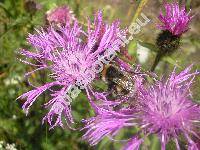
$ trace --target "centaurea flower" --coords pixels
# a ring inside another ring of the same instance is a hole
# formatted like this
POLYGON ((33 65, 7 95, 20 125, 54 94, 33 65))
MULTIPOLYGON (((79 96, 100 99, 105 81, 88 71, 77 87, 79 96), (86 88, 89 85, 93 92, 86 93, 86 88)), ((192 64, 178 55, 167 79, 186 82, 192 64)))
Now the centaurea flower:
POLYGON ((164 150, 166 145, 170 139, 174 141, 178 150, 180 149, 179 142, 178 142, 181 135, 188 141, 188 146, 196 147, 196 143, 192 141, 192 137, 200 138, 196 133, 199 127, 198 122, 200 122, 200 106, 191 100, 191 95, 192 95, 190 90, 192 82, 194 78, 199 72, 190 73, 191 67, 193 66, 190 66, 187 68, 177 75, 176 76, 175 70, 173 71, 166 82, 160 81, 157 82, 152 86, 149 89, 141 88, 138 100, 140 104, 141 108, 140 109, 142 113, 141 119, 142 117, 141 125, 147 134, 157 134, 160 140, 162 150, 164 150))
POLYGON ((175 2, 171 2, 171 3, 164 2, 165 12, 166 13, 161 12, 158 18, 163 23, 157 27, 163 31, 158 35, 156 42, 156 44, 159 50, 156 57, 153 65, 152 66, 151 71, 154 71, 160 60, 165 56, 169 56, 179 48, 181 39, 181 35, 186 32, 189 28, 189 24, 191 21, 192 17, 188 12, 187 14, 186 9, 184 5, 181 7, 180 8, 179 3, 175 2))
POLYGON ((179 140, 180 136, 184 137, 187 142, 187 148, 190 150, 196 150, 198 149, 196 141, 194 139, 200 140, 200 138, 197 132, 199 128, 200 116, 200 106, 191 101, 191 95, 190 88, 195 75, 199 74, 199 72, 190 73, 191 66, 180 73, 176 74, 174 70, 171 74, 166 82, 156 80, 154 84, 149 86, 141 85, 138 90, 137 95, 137 100, 134 105, 115 111, 113 110, 101 110, 107 113, 98 113, 97 116, 88 121, 84 129, 88 129, 86 133, 83 137, 90 142, 91 145, 97 144, 103 137, 116 135, 122 128, 131 126, 141 129, 132 137, 124 148, 126 150, 131 150, 129 149, 137 150, 143 142, 145 138, 152 134, 158 135, 161 143, 161 149, 164 150, 167 143, 171 140, 175 143, 178 150, 180 150, 180 145, 179 140), (141 135, 142 132, 143 138, 141 135))
POLYGON ((88 31, 86 32, 83 31, 76 21, 75 21, 73 25, 69 24, 69 23, 64 26, 65 27, 61 26, 55 29, 51 27, 46 30, 42 29, 41 30, 37 30, 37 34, 30 34, 28 40, 31 45, 35 48, 34 51, 22 50, 19 52, 27 58, 22 61, 37 68, 36 69, 26 74, 28 76, 36 71, 41 70, 47 70, 51 73, 47 76, 53 81, 47 83, 28 92, 18 98, 27 98, 27 99, 23 106, 23 110, 28 113, 30 107, 42 93, 48 90, 51 94, 52 99, 48 101, 45 105, 45 107, 50 107, 50 112, 44 117, 43 121, 47 120, 53 129, 56 125, 63 127, 62 119, 63 115, 68 122, 73 124, 73 118, 71 114, 71 106, 70 108, 71 96, 67 92, 74 86, 83 89, 87 90, 93 80, 97 75, 94 71, 94 65, 96 61, 98 61, 99 56, 103 54, 110 49, 113 51, 119 51, 120 43, 114 41, 118 41, 118 34, 123 33, 119 26, 119 22, 114 22, 110 25, 104 23, 102 19, 102 12, 100 12, 95 16, 94 27, 90 29, 91 23, 89 20, 88 31), (26 59, 33 59, 36 63, 34 64, 26 59), (113 47, 112 43, 115 43, 115 49, 112 48, 113 47), (78 85, 77 83, 82 83, 78 85))

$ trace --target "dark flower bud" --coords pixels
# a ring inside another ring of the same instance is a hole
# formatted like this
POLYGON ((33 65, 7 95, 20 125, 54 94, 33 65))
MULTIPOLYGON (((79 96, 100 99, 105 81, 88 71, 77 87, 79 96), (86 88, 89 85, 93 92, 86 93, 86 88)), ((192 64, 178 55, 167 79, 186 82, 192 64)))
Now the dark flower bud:
POLYGON ((162 55, 168 55, 172 53, 179 48, 180 44, 180 36, 174 35, 170 32, 167 30, 163 31, 158 35, 156 42, 156 44, 159 49, 160 53, 162 53, 162 55))

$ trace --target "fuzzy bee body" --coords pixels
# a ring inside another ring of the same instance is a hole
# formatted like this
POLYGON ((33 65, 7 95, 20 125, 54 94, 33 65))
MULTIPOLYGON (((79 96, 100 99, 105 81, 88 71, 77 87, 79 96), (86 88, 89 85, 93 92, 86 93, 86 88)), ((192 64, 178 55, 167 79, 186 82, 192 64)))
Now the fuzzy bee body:
POLYGON ((108 90, 111 91, 114 96, 115 97, 122 96, 126 96, 130 95, 134 93, 134 90, 135 86, 132 78, 130 74, 120 69, 119 67, 112 64, 113 65, 106 65, 103 71, 102 75, 103 79, 108 85, 108 90))

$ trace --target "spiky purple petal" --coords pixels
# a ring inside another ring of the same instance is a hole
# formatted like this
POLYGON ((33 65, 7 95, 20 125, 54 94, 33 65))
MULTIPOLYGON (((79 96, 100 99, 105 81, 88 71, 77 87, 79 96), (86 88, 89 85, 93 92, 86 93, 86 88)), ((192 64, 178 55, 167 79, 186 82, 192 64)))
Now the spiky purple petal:
POLYGON ((160 12, 159 19, 162 23, 162 25, 159 25, 158 28, 162 30, 167 30, 171 32, 174 35, 180 36, 183 33, 187 31, 189 27, 188 27, 190 22, 192 18, 189 13, 186 12, 186 10, 185 6, 180 7, 178 3, 176 2, 169 3, 165 2, 164 4, 165 10, 165 14, 162 12, 160 12))
POLYGON ((130 140, 129 141, 125 146, 123 149, 124 150, 139 150, 140 146, 143 142, 145 140, 141 139, 138 139, 138 137, 134 137, 130 140))
POLYGON ((95 145, 100 141, 106 136, 113 136, 117 134, 119 130, 123 128, 124 127, 133 126, 137 124, 132 122, 134 119, 134 117, 129 117, 131 116, 123 113, 128 112, 128 110, 124 110, 124 112, 120 112, 118 113, 113 111, 109 111, 102 109, 102 110, 98 112, 98 115, 87 120, 83 120, 86 124, 84 128, 81 130, 87 130, 83 137, 83 139, 88 141, 91 145, 95 145))

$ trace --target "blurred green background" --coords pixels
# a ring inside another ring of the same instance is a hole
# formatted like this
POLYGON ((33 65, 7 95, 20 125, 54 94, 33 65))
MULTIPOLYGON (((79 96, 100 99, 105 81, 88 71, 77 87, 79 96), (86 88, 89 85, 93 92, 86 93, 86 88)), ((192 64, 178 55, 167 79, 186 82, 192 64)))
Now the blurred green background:
MULTIPOLYGON (((26 7, 27 1, 23 0, 0 0, 0 149, 8 149, 14 147, 18 149, 38 150, 42 149, 55 150, 84 150, 88 149, 111 150, 118 150, 123 143, 118 142, 114 143, 105 138, 101 143, 94 147, 89 147, 88 143, 81 140, 82 132, 58 128, 49 131, 49 126, 46 124, 42 125, 41 120, 47 111, 41 105, 44 101, 44 97, 39 98, 30 110, 30 114, 26 117, 21 108, 23 101, 16 101, 16 98, 23 93, 31 89, 27 82, 23 77, 24 73, 31 70, 30 66, 23 64, 17 60, 17 51, 21 48, 30 48, 25 39, 30 31, 32 33, 34 28, 44 26, 45 20, 45 13, 51 9, 64 4, 68 5, 73 11, 77 19, 82 23, 87 23, 87 16, 92 17, 95 12, 99 9, 103 9, 104 19, 110 22, 120 18, 122 28, 130 25, 141 0, 41 0, 35 1, 39 7, 38 11, 33 9, 26 7), (15 145, 7 145, 12 143, 15 145)), ((190 26, 190 30, 183 35, 181 48, 170 57, 164 59, 157 68, 156 72, 165 76, 172 70, 176 63, 179 71, 193 62, 195 69, 200 69, 200 10, 200 0, 186 0, 188 10, 192 9, 191 14, 195 14, 190 26)), ((155 28, 158 21, 157 17, 161 7, 162 1, 156 0, 149 0, 141 11, 152 21, 142 28, 141 32, 131 41, 127 47, 130 54, 135 59, 130 63, 140 63, 144 68, 148 70, 153 62, 155 55, 155 42, 156 36, 160 31, 155 28)), ((72 105, 74 118, 77 122, 84 118, 90 117, 93 113, 89 111, 90 107, 84 95, 82 93, 72 105)), ((158 141, 155 137, 150 137, 145 143, 142 149, 160 149, 158 141)), ((194 86, 192 90, 196 101, 200 100, 200 77, 196 78, 194 86)), ((34 83, 42 83, 41 76, 37 73, 33 78, 34 83)), ((123 136, 128 132, 124 130, 119 135, 117 139, 123 136)), ((174 149, 174 143, 168 145, 168 149, 174 149)), ((76 123, 77 128, 81 127, 80 123, 76 123)), ((129 134, 132 129, 129 129, 129 134)))

